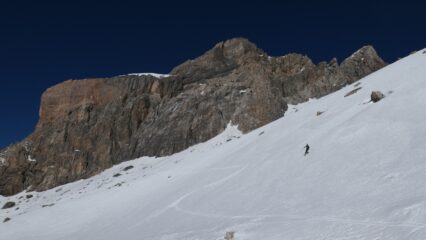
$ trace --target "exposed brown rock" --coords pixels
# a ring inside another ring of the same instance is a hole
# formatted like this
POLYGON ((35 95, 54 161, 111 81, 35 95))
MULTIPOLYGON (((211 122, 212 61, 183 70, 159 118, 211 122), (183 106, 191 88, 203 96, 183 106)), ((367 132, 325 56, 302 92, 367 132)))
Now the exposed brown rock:
POLYGON ((375 103, 379 101, 385 97, 385 95, 379 91, 373 91, 371 94, 371 101, 375 103))
POLYGON ((190 146, 207 140, 222 132, 229 122, 238 125, 240 130, 247 132, 264 125, 283 116, 289 103, 294 104, 323 96, 359 79, 385 65, 372 47, 364 47, 348 58, 339 65, 336 59, 316 65, 307 57, 299 54, 290 54, 280 57, 270 57, 246 39, 238 38, 220 43, 200 57, 186 62, 172 70, 170 77, 163 78, 130 75, 103 79, 71 80, 49 88, 42 96, 39 121, 34 132, 23 141, 0 151, 0 195, 10 195, 26 189, 40 191, 83 178, 90 177, 115 164, 142 156, 164 156, 180 151, 190 146))

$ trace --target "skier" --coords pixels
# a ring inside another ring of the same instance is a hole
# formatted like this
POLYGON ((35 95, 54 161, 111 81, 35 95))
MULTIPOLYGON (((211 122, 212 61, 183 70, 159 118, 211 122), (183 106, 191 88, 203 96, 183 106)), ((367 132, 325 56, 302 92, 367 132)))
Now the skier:
POLYGON ((305 150, 305 155, 304 153, 305 157, 309 152, 310 147, 307 143, 305 147, 304 146, 305 150))

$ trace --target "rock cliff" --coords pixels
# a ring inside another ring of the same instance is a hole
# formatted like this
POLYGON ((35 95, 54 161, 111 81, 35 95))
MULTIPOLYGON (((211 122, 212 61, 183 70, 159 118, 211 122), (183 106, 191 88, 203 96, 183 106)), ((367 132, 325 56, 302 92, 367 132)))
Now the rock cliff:
POLYGON ((160 156, 172 154, 193 145, 207 140, 222 132, 229 122, 238 126, 244 133, 282 117, 287 109, 287 104, 296 104, 312 98, 317 98, 337 90, 385 66, 383 61, 371 46, 363 47, 339 65, 336 59, 315 65, 308 57, 298 54, 290 54, 280 57, 271 57, 246 39, 237 38, 219 43, 200 57, 188 61, 173 69, 168 77, 140 76, 130 75, 99 79, 69 80, 48 89, 42 94, 39 121, 33 133, 25 139, 0 151, 0 195, 11 195, 26 189, 40 191, 83 178, 89 177, 117 163, 143 156, 160 156))

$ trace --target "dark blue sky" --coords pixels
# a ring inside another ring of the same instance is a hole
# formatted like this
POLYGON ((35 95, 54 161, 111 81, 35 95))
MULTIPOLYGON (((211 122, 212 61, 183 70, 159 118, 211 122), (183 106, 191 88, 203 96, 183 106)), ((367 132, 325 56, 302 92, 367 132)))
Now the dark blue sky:
POLYGON ((1 87, 0 98, 0 148, 22 139, 32 131, 37 121, 40 96, 45 89, 64 80, 94 77, 105 77, 134 72, 152 72, 167 73, 175 66, 187 59, 198 56, 220 41, 234 37, 246 37, 271 55, 281 55, 291 52, 307 53, 315 62, 336 57, 341 60, 362 46, 371 43, 386 61, 391 62, 411 52, 426 47, 426 4, 407 1, 301 1, 291 1, 283 3, 264 1, 229 1, 152 1, 148 3, 143 1, 131 2, 119 1, 115 3, 88 1, 57 1, 53 3, 34 1, 30 3, 2 3, 0 7, 0 70, 1 87))

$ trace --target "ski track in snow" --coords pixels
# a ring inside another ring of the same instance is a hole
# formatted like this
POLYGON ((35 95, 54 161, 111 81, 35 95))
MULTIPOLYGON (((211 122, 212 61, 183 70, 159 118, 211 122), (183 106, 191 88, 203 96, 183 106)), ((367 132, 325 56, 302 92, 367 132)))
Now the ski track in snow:
MULTIPOLYGON (((326 216, 318 217, 299 215, 286 214, 282 215, 261 215, 263 214, 255 215, 219 215, 193 211, 180 207, 179 204, 199 190, 197 190, 185 194, 169 205, 167 209, 174 208, 175 210, 186 214, 204 217, 213 218, 219 218, 238 219, 240 218, 257 220, 262 219, 264 220, 268 218, 284 218, 288 220, 284 221, 274 221, 273 223, 287 222, 296 220, 299 221, 312 221, 331 222, 344 224, 357 225, 373 226, 392 227, 404 227, 413 228, 417 230, 421 229, 426 227, 426 225, 420 224, 413 224, 393 222, 377 221, 366 221, 350 219, 335 218, 326 216)), ((236 171, 228 176, 224 178, 211 183, 202 188, 208 188, 220 185, 225 183, 230 179, 236 176, 246 169, 249 166, 245 166, 236 171)), ((266 221, 265 224, 269 224, 266 221)), ((164 213, 165 211, 161 212, 164 213)))

